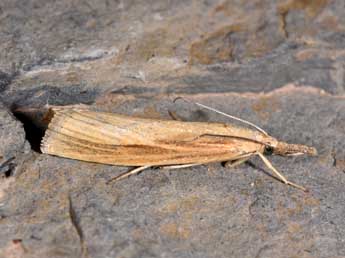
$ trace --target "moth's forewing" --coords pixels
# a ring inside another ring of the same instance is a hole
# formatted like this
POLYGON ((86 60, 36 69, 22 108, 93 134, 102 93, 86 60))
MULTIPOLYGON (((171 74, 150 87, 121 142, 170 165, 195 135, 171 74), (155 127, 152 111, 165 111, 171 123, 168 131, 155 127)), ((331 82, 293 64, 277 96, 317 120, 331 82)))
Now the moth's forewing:
POLYGON ((43 153, 74 159, 107 164, 134 166, 184 164, 196 163, 200 164, 218 161, 235 160, 246 154, 262 150, 264 145, 258 142, 262 136, 256 132, 248 129, 217 123, 182 122, 178 121, 145 119, 125 116, 116 114, 70 109, 58 109, 49 125, 42 143, 41 149, 43 153))

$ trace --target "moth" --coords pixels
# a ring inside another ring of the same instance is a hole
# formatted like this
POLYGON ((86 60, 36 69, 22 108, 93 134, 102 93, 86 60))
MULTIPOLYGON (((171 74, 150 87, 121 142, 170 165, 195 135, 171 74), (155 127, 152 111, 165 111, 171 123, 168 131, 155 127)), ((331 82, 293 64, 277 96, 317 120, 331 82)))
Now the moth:
POLYGON ((315 148, 297 144, 291 144, 280 141, 269 135, 262 129, 247 121, 226 114, 199 103, 194 103, 200 106, 220 113, 254 127, 253 129, 233 125, 229 123, 191 122, 151 119, 128 116, 120 114, 92 111, 86 108, 70 107, 52 107, 53 115, 41 144, 42 153, 73 159, 120 166, 133 166, 137 168, 115 178, 116 181, 151 167, 181 168, 216 162, 231 162, 231 166, 235 166, 244 162, 254 156, 258 156, 273 173, 275 177, 286 184, 307 191, 305 188, 286 179, 269 161, 265 156, 272 154, 286 156, 307 154, 316 156, 317 152, 315 148))

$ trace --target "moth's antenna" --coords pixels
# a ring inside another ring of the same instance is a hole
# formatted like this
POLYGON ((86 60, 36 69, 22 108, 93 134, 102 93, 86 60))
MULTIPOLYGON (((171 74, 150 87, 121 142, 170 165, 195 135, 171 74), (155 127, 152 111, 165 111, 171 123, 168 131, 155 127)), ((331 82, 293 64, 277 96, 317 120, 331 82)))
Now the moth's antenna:
POLYGON ((250 122, 234 116, 230 115, 218 110, 200 103, 196 102, 193 102, 186 99, 182 97, 178 97, 172 102, 176 102, 178 99, 182 99, 184 100, 192 103, 203 108, 217 113, 223 115, 227 117, 241 122, 251 126, 255 128, 259 131, 263 133, 264 135, 268 136, 268 133, 258 126, 250 122))
POLYGON ((268 136, 268 133, 258 126, 250 122, 234 116, 230 115, 218 110, 211 107, 209 107, 200 103, 196 102, 195 103, 195 104, 203 108, 213 111, 217 113, 233 119, 249 125, 255 128, 259 131, 268 136))

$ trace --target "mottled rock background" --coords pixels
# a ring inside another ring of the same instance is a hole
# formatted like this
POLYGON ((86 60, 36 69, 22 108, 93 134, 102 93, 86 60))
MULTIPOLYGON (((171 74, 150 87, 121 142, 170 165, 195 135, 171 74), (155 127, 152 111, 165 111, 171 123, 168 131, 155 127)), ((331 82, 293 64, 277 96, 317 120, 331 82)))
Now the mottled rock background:
POLYGON ((187 1, 91 0, 1 0, 0 5, 0 159, 0 257, 255 257, 260 258, 283 257, 345 257, 345 14, 344 0, 263 0, 246 1, 224 0, 187 1), (183 101, 171 102, 176 96, 184 96, 254 122, 279 139, 315 146, 319 152, 319 157, 270 158, 273 164, 290 179, 309 188, 307 194, 282 184, 268 175, 266 168, 258 158, 231 170, 216 164, 170 171, 151 169, 112 185, 106 185, 107 180, 130 168, 94 164, 40 154, 38 146, 42 131, 43 118, 38 113, 47 104, 54 105, 89 104, 95 109, 156 118, 168 118, 168 109, 187 120, 230 122, 226 118, 197 108, 183 101))

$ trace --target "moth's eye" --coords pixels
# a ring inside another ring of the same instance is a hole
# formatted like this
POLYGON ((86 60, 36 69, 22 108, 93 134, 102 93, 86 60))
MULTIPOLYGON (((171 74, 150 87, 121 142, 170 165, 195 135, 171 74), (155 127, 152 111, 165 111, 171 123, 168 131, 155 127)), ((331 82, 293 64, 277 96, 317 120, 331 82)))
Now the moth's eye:
POLYGON ((274 147, 269 146, 265 146, 264 153, 266 155, 272 155, 274 149, 272 148, 274 147))

